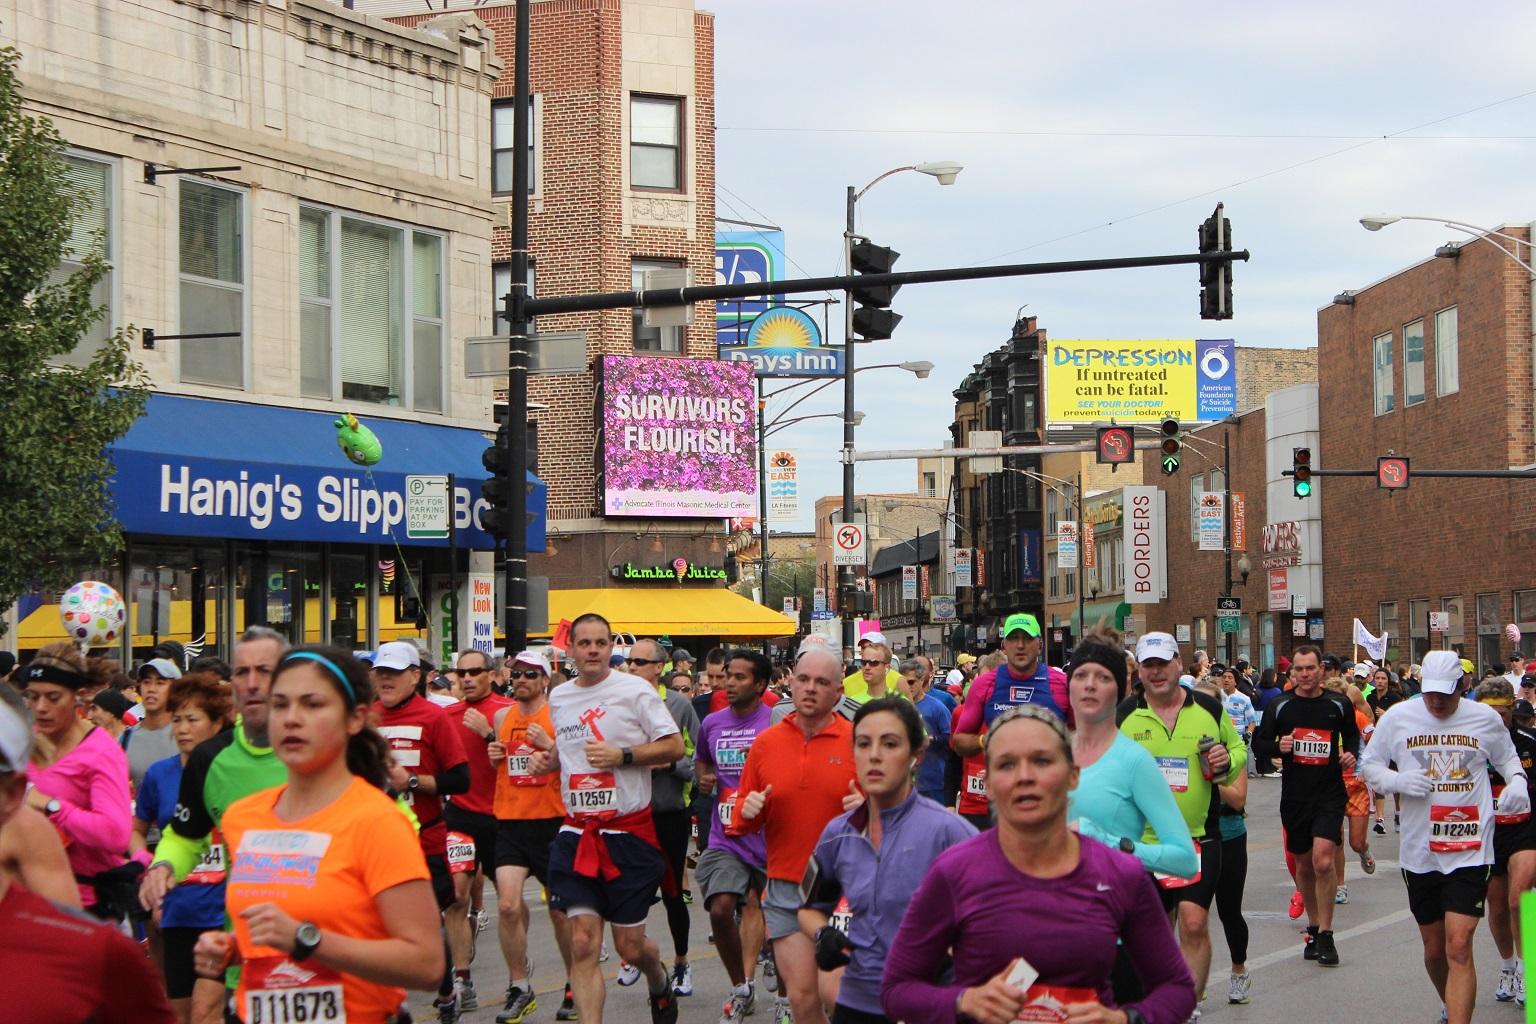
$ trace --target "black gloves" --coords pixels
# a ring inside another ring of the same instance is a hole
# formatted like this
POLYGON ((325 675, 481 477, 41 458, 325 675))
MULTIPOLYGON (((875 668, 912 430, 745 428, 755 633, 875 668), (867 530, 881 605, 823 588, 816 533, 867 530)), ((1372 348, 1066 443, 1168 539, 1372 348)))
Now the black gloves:
POLYGON ((825 925, 816 931, 814 939, 816 964, 820 970, 831 971, 850 963, 852 946, 848 936, 838 929, 830 925, 825 925))

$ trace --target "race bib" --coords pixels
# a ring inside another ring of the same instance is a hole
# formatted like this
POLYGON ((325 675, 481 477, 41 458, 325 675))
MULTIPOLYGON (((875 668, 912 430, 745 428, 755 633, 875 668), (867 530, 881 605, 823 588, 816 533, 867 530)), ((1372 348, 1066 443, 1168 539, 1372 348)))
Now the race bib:
POLYGON ((983 797, 987 796, 985 768, 965 776, 965 790, 967 794, 983 797))
POLYGON ((535 751, 530 745, 523 743, 514 750, 508 752, 507 762, 507 773, 513 786, 534 786, 542 784, 542 780, 531 771, 531 758, 535 751))
MULTIPOLYGON (((1494 820, 1496 825, 1510 825, 1523 823, 1529 820, 1531 816, 1529 811, 1516 814, 1504 814, 1496 811, 1494 820)), ((1505 784, 1500 784, 1492 787, 1492 791, 1496 809, 1498 800, 1505 788, 1505 784)))
POLYGON ((449 831, 447 835, 446 856, 450 874, 471 873, 476 866, 476 845, 471 837, 459 832, 449 831))
POLYGON ((1068 1020, 1066 1006, 1078 1003, 1098 1003, 1098 993, 1090 988, 1040 984, 1036 983, 1027 988, 1022 1008, 1014 1020, 1015 1024, 1041 1022, 1056 1024, 1068 1020))
POLYGON ((1188 879, 1156 871, 1152 872, 1155 881, 1160 888, 1170 890, 1184 888, 1198 883, 1201 879, 1201 874, 1199 866, 1201 862, 1202 841, 1197 839, 1193 841, 1197 863, 1197 870, 1193 877, 1188 879))
POLYGON ((1155 757, 1157 765, 1170 789, 1174 792, 1184 792, 1188 790, 1190 776, 1189 771, 1189 759, 1185 757, 1155 757))
POLYGON ((721 825, 728 828, 733 822, 734 816, 734 802, 738 789, 724 789, 720 791, 717 807, 717 817, 721 825))
POLYGON ((1431 805, 1429 809, 1429 850, 1438 853, 1452 853, 1480 849, 1482 840, 1479 807, 1475 805, 1431 805))
POLYGON ((226 853, 221 832, 216 827, 209 837, 210 847, 202 856, 199 862, 185 880, 186 884, 205 885, 221 884, 225 881, 227 869, 226 853))
POLYGON ((294 963, 283 955, 250 959, 245 962, 243 976, 246 986, 242 1019, 247 1024, 345 1024, 347 1019, 340 974, 321 964, 294 963))
POLYGON ((611 772, 572 773, 569 779, 567 795, 568 809, 573 816, 610 815, 617 813, 618 800, 615 775, 611 772))
POLYGON ((846 895, 840 897, 829 920, 829 924, 834 928, 842 932, 845 936, 849 934, 849 930, 851 926, 852 914, 851 908, 846 895))
POLYGON ((1328 730, 1309 728, 1297 728, 1291 734, 1293 739, 1292 758, 1293 762, 1298 764, 1319 766, 1329 764, 1332 747, 1332 733, 1328 730))

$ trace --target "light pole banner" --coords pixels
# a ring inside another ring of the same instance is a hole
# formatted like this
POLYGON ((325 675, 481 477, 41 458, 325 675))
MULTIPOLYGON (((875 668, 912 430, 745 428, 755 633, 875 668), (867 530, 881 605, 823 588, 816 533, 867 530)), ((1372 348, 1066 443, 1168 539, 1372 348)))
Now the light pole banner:
POLYGON ((800 518, 800 508, 798 494, 798 453, 792 450, 778 449, 769 451, 766 466, 766 483, 768 498, 768 518, 770 522, 781 522, 800 518))
POLYGON ((960 548, 953 551, 954 586, 959 587, 973 587, 973 549, 967 548, 960 548))
POLYGON ((1123 600, 1129 604, 1156 604, 1162 599, 1166 591, 1166 537, 1163 492, 1156 486, 1133 485, 1124 487, 1125 577, 1123 600))
POLYGON ((916 565, 905 565, 902 570, 903 577, 902 584, 902 599, 906 601, 917 600, 918 571, 916 565))
POLYGON ((1201 491, 1198 498, 1198 532, 1199 536, 1198 551, 1224 551, 1224 492, 1201 491))
POLYGON ((1156 423, 1172 417, 1182 423, 1209 422, 1234 414, 1236 407, 1235 341, 1231 339, 1199 340, 1194 339, 1130 340, 1102 339, 1049 341, 1045 370, 1047 424, 1106 423, 1112 419, 1121 424, 1156 423))
POLYGON ((1057 525, 1057 542, 1058 568, 1062 570, 1075 570, 1078 565, 1078 523, 1074 521, 1059 521, 1057 525))

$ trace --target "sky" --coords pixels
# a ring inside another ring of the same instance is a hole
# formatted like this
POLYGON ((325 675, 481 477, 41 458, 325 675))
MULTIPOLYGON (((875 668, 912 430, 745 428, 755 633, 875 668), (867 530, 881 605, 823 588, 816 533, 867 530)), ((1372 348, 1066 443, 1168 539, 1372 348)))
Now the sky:
MULTIPOLYGON (((1358 218, 1383 213, 1449 218, 1487 227, 1536 220, 1530 169, 1536 150, 1536 21, 1525 4, 1392 2, 1183 5, 1119 2, 1072 4, 986 0, 941 4, 900 0, 698 0, 716 15, 717 216, 781 225, 793 277, 839 274, 846 186, 860 187, 890 168, 943 158, 966 166, 952 187, 912 172, 881 181, 858 205, 858 231, 903 253, 897 270, 1195 252, 1197 225, 1224 201, 1235 248, 1251 250, 1251 262, 1236 264, 1232 321, 1198 320, 1198 270, 1192 266, 906 286, 891 307, 904 317, 892 340, 859 346, 857 365, 927 359, 937 366, 927 381, 895 369, 858 375, 859 451, 942 447, 953 415, 953 391, 982 356, 1004 342, 1021 308, 1054 338, 1234 337, 1240 346, 1305 347, 1316 344, 1316 310, 1343 289, 1358 289, 1432 255, 1436 245, 1467 237, 1438 223, 1403 222, 1372 234, 1358 218)), ((769 442, 801 452, 802 520, 772 529, 809 529, 814 498, 840 492, 841 423, 828 417, 786 428, 769 442)), ((860 492, 908 491, 916 485, 913 461, 859 463, 860 492)), ((792 413, 840 412, 841 387, 833 386, 792 413)), ((770 422, 789 399, 769 403, 770 422)))

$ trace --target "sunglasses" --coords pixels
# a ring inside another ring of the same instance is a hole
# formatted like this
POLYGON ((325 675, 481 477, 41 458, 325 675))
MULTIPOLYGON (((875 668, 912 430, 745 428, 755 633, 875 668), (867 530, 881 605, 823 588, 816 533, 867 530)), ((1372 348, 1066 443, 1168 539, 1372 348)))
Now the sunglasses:
POLYGON ((459 674, 474 677, 486 673, 488 669, 484 667, 467 667, 454 670, 459 674))
POLYGON ((627 661, 632 665, 660 665, 665 664, 665 659, 649 659, 631 658, 627 661))
POLYGON ((512 671, 508 674, 510 679, 526 679, 535 680, 543 678, 543 673, 537 670, 530 670, 528 671, 512 671))
POLYGON ((877 667, 889 665, 889 661, 870 659, 866 659, 861 662, 864 665, 877 667))

